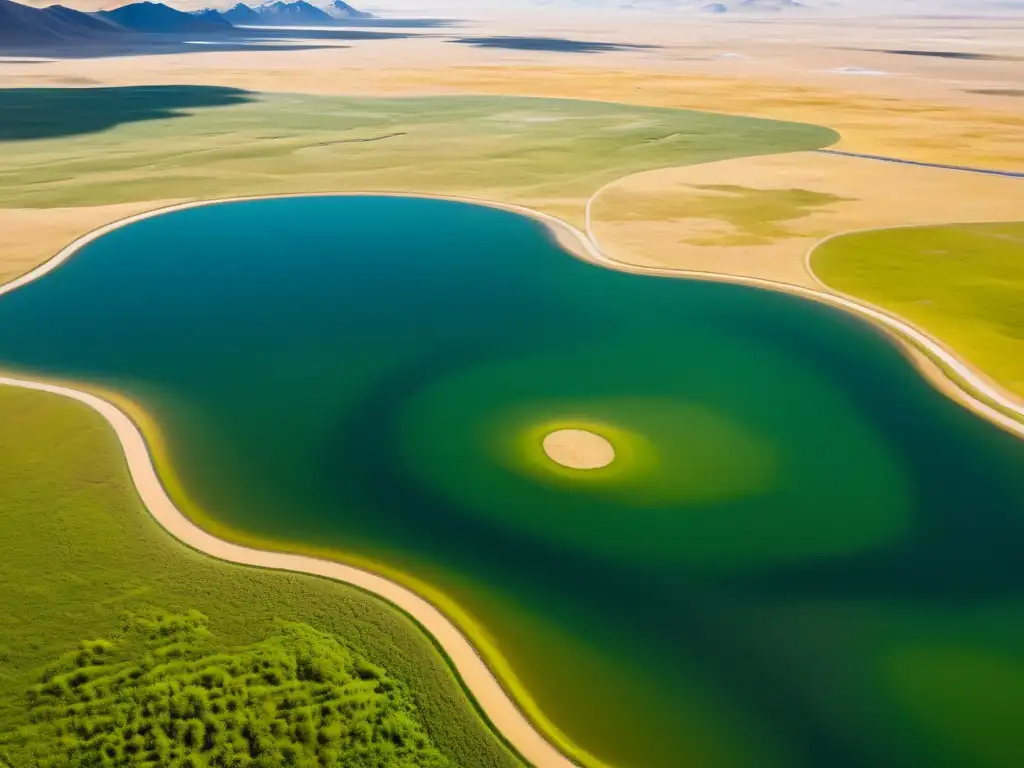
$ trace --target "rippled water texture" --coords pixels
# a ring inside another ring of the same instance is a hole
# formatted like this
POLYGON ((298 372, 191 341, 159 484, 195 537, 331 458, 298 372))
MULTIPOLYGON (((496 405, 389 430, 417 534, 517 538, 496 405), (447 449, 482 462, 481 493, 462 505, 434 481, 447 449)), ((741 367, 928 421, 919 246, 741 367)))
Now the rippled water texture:
POLYGON ((779 766, 1004 766, 1024 764, 1019 716, 1024 707, 1024 445, 931 390, 888 340, 869 326, 823 306, 743 287, 622 274, 585 263, 563 252, 536 222, 503 211, 438 200, 360 197, 263 200, 207 206, 138 222, 93 242, 53 274, 0 299, 0 364, 9 369, 115 387, 144 405, 158 421, 189 499, 222 524, 290 546, 330 547, 398 568, 443 590, 476 618, 544 712, 579 745, 613 765, 643 768, 779 766), (613 443, 616 459, 604 469, 572 470, 547 459, 541 441, 557 429, 589 429, 613 443))

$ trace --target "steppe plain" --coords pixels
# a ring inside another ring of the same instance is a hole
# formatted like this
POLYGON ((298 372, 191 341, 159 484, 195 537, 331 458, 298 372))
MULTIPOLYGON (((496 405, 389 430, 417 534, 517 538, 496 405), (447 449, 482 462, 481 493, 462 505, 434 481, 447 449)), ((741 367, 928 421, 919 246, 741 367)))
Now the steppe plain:
MULTIPOLYGON (((198 42, 192 50, 128 56, 82 55, 64 58, 59 51, 0 58, 0 89, 130 88, 169 86, 182 102, 105 126, 85 125, 79 134, 41 142, 0 135, 0 281, 26 273, 81 235, 126 216, 192 200, 250 194, 344 191, 436 193, 524 205, 589 229, 610 256, 632 264, 756 277, 821 290, 844 291, 901 315, 936 336, 1015 398, 1022 395, 1020 327, 1011 299, 1003 312, 982 312, 919 259, 921 294, 907 297, 834 268, 817 268, 811 249, 823 239, 849 231, 908 226, 992 223, 976 237, 997 243, 996 253, 974 248, 984 279, 1019 297, 1020 230, 1004 223, 1024 220, 1023 179, 808 152, 729 160, 676 169, 636 162, 584 167, 557 158, 572 134, 530 115, 522 148, 539 154, 547 175, 526 163, 509 173, 508 130, 489 129, 470 99, 465 115, 389 117, 384 131, 375 123, 339 129, 328 121, 302 122, 301 113, 315 113, 317 98, 465 96, 523 96, 688 109, 808 123, 837 131, 835 150, 991 170, 1024 173, 1024 106, 1018 73, 1024 56, 1024 22, 1016 20, 904 19, 870 22, 662 19, 595 15, 543 21, 502 18, 443 27, 409 27, 397 38, 331 39, 289 31, 288 43, 309 42, 310 50, 206 52, 198 42), (202 129, 170 147, 162 130, 174 130, 175 113, 195 115, 202 129), (232 110, 254 109, 301 116, 276 125, 239 122, 232 110), (547 50, 523 50, 521 39, 548 38, 547 50), (205 104, 189 100, 195 90, 224 104, 205 104), (942 312, 930 317, 928 307, 938 300, 942 312)), ((404 642, 428 663, 441 699, 451 699, 451 683, 433 648, 402 639, 390 650, 395 667, 412 668, 404 642)), ((33 431, 50 423, 34 394, 0 391, 11 422, 33 431)), ((84 444, 116 456, 111 436, 68 404, 57 417, 80 421, 84 444)), ((485 754, 497 764, 512 760, 500 743, 459 744, 463 756, 485 754)), ((18 457, 21 443, 6 444, 15 483, 43 467, 18 457)), ((315 606, 300 611, 274 606, 297 621, 326 612, 327 588, 315 606)), ((374 626, 366 632, 405 638, 408 630, 374 626)), ((887 266, 867 258, 855 264, 859 275, 887 266)), ((258 640, 237 619, 234 641, 258 640)), ((194 596, 178 596, 169 607, 186 609, 194 596)), ((444 700, 427 713, 428 720, 449 705, 444 700)), ((127 481, 122 475, 107 481, 116 490, 127 481)), ((466 723, 477 714, 459 704, 466 723)), ((879 260, 892 252, 876 246, 879 260)))
MULTIPOLYGON (((1024 55, 1024 22, 1018 18, 748 19, 667 18, 641 14, 552 12, 548 15, 503 15, 439 26, 358 30, 356 35, 283 32, 282 50, 206 52, 200 43, 142 56, 48 52, 0 58, 0 86, 12 88, 87 88, 165 85, 240 89, 229 101, 265 94, 419 97, 434 95, 516 95, 680 108, 803 122, 835 129, 840 138, 831 149, 924 162, 1017 172, 1024 170, 1024 111, 1018 74, 1024 55)), ((595 181, 610 182, 593 204, 593 230, 609 254, 633 263, 761 276, 802 285, 817 285, 803 257, 814 240, 851 229, 954 222, 1019 220, 1024 214, 1017 180, 817 154, 729 161, 722 166, 654 169, 639 177, 610 168, 569 185, 504 173, 496 144, 502 132, 464 126, 476 148, 452 139, 452 131, 434 116, 404 135, 364 147, 378 153, 399 141, 397 161, 348 164, 345 142, 375 136, 321 123, 319 139, 268 135, 257 126, 226 125, 223 135, 201 135, 170 149, 160 134, 146 147, 146 122, 125 126, 71 145, 4 142, 3 206, 0 210, 0 275, 14 277, 46 259, 72 238, 124 215, 187 200, 252 192, 377 190, 445 193, 524 204, 581 225, 595 181), (813 190, 810 206, 772 213, 793 224, 759 235, 758 242, 721 236, 733 226, 706 198, 733 196, 730 206, 759 214, 769 202, 764 190, 813 190), (209 161, 222 179, 189 185, 174 183, 181 167, 209 161), (711 179, 758 192, 709 191, 697 213, 689 209, 695 185, 711 179), (119 130, 139 157, 118 157, 119 130), (306 165, 284 176, 282 160, 306 165), (123 190, 110 199, 108 181, 123 190)), ((170 112, 192 110, 187 97, 170 112)))

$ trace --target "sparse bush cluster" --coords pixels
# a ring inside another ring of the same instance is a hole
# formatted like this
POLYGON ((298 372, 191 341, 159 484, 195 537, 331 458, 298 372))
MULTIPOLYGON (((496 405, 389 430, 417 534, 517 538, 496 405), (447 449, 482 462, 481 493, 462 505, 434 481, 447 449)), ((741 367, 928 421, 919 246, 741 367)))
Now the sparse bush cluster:
POLYGON ((46 668, 39 681, 28 692, 32 722, 0 739, 27 747, 42 768, 71 768, 149 765, 171 768, 276 768, 280 766, 366 768, 442 768, 451 765, 431 744, 405 686, 333 636, 296 622, 280 622, 272 637, 245 647, 225 648, 208 629, 206 617, 197 611, 180 614, 151 611, 125 614, 123 630, 115 640, 87 640, 46 668))

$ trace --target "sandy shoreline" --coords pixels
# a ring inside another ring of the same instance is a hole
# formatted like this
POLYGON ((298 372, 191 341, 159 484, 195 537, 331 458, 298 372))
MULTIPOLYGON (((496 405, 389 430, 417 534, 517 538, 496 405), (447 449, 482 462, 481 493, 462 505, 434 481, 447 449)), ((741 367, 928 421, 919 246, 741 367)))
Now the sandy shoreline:
MULTIPOLYGON (((596 191, 588 201, 586 211, 586 235, 563 221, 559 223, 573 231, 584 247, 588 260, 621 271, 655 276, 725 282, 778 291, 826 304, 844 310, 870 322, 885 331, 911 353, 910 358, 921 373, 939 390, 976 414, 1019 437, 1024 438, 1024 405, 1003 392, 984 375, 960 359, 939 341, 907 321, 859 300, 827 289, 814 277, 821 290, 770 279, 701 271, 633 265, 607 256, 600 247, 592 229, 592 203, 602 192, 604 188, 596 191), (921 366, 915 352, 925 355, 934 365, 921 366), (942 382, 934 376, 941 372, 942 382)), ((805 257, 807 264, 816 244, 805 257)), ((559 221, 537 211, 548 220, 559 221)))
POLYGON ((153 463, 144 437, 132 420, 115 405, 93 394, 63 386, 0 376, 0 384, 55 394, 83 403, 104 417, 114 430, 122 446, 132 480, 143 502, 154 518, 166 531, 183 543, 213 557, 238 564, 321 576, 344 582, 379 596, 414 618, 436 641, 450 658, 464 684, 499 732, 531 763, 539 768, 568 768, 575 765, 537 732, 509 696, 469 641, 450 620, 429 602, 397 583, 363 570, 335 562, 307 556, 258 550, 224 541, 202 530, 180 512, 164 490, 153 463))
MULTIPOLYGON (((214 557, 234 563, 310 574, 339 580, 375 594, 411 616, 428 632, 445 652, 466 687, 498 732, 528 761, 539 768, 576 765, 539 732, 464 633, 433 603, 397 582, 362 569, 321 558, 256 549, 217 538, 196 525, 172 501, 161 482, 145 438, 133 420, 116 405, 92 393, 57 384, 0 376, 0 384, 51 393, 84 403, 105 418, 115 430, 124 451, 131 477, 145 506, 162 527, 185 544, 214 557)), ((607 268, 638 274, 727 282, 781 291, 843 309, 871 321, 914 350, 920 350, 943 369, 940 390, 992 422, 1024 439, 1024 423, 1001 412, 962 387, 963 383, 988 400, 1024 418, 1024 408, 1007 399, 939 343, 906 322, 851 299, 821 291, 763 279, 630 265, 607 257, 591 234, 590 204, 601 190, 588 200, 586 233, 555 216, 517 205, 463 197, 420 195, 389 192, 294 194, 268 197, 346 196, 380 196, 425 197, 485 205, 524 215, 543 224, 559 244, 577 257, 607 268), (948 375, 951 370, 960 381, 948 375)), ((0 297, 54 271, 85 245, 122 226, 165 213, 219 203, 261 199, 255 196, 188 202, 141 213, 100 227, 73 242, 46 262, 0 288, 0 297)))

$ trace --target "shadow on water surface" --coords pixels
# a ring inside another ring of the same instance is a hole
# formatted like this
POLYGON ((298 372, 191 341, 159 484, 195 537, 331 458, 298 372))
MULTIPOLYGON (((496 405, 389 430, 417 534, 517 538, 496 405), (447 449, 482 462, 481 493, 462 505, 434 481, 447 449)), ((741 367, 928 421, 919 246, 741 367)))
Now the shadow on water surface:
POLYGON ((0 89, 0 142, 53 138, 94 133, 110 129, 122 124, 185 116, 190 109, 236 105, 254 101, 254 95, 240 89, 202 86, 134 86, 101 88, 52 88, 0 89))
POLYGON ((938 58, 961 60, 994 61, 1002 61, 1013 60, 1013 58, 995 55, 969 52, 954 51, 919 50, 905 49, 890 49, 882 52, 892 55, 912 56, 938 58))
POLYGON ((463 37, 449 40, 449 42, 481 48, 497 48, 514 50, 581 53, 602 53, 606 52, 653 49, 659 47, 653 45, 574 40, 563 38, 500 36, 490 37, 463 37))

